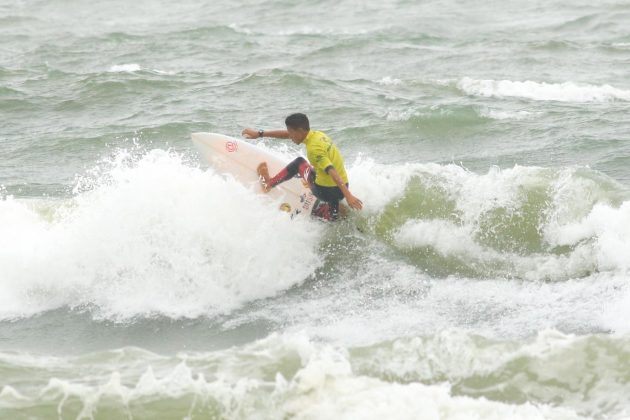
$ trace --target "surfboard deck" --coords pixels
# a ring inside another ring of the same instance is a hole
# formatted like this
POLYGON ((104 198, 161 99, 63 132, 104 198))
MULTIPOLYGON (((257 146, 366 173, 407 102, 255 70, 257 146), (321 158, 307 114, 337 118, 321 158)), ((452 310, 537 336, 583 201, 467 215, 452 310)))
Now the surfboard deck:
POLYGON ((209 165, 219 172, 229 174, 246 186, 261 194, 267 194, 281 203, 279 208, 291 214, 291 218, 304 215, 316 217, 326 220, 330 219, 327 203, 321 202, 314 196, 309 188, 298 178, 293 178, 276 186, 267 193, 263 191, 257 171, 258 164, 266 161, 271 177, 277 173, 286 166, 289 162, 247 141, 216 133, 200 132, 191 134, 192 141, 209 165))

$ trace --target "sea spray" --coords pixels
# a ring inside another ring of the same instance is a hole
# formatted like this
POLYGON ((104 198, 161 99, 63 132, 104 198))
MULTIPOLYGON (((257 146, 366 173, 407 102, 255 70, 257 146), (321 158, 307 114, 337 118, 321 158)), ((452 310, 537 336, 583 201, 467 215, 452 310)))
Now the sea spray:
POLYGON ((276 210, 278 204, 257 195, 229 177, 185 165, 178 154, 154 149, 137 160, 121 159, 90 188, 67 200, 55 200, 56 211, 50 222, 39 213, 41 206, 25 200, 9 199, 0 202, 0 265, 2 274, 0 316, 6 318, 25 316, 63 306, 71 308, 93 308, 99 317, 121 318, 159 314, 175 317, 192 317, 231 310, 248 301, 269 296, 304 281, 319 264, 319 256, 315 253, 320 226, 307 220, 292 221, 283 213, 276 210))

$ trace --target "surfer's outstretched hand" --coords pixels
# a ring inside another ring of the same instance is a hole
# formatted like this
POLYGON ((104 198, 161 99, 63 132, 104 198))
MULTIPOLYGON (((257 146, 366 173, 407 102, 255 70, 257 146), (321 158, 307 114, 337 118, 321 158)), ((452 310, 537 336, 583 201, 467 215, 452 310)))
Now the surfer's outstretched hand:
POLYGON ((244 137, 248 139, 254 139, 259 138, 259 131, 251 128, 244 128, 242 131, 243 138, 244 137))

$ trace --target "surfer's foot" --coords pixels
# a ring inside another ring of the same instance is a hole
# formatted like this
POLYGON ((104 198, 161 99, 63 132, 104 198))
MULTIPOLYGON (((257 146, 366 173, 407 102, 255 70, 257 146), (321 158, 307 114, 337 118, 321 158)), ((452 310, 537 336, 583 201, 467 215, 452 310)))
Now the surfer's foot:
POLYGON ((266 162, 265 162, 258 164, 257 171, 262 188, 265 193, 270 191, 272 187, 268 185, 270 180, 267 164, 266 162))

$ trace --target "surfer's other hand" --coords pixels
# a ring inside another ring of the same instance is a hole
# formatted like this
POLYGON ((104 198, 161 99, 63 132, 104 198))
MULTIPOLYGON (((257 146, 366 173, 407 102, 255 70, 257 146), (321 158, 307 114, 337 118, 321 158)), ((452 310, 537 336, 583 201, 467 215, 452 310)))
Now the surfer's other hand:
POLYGON ((346 200, 349 206, 353 209, 357 210, 361 210, 363 205, 362 201, 356 197, 352 195, 348 196, 350 197, 346 197, 346 200))
POLYGON ((246 128, 242 130, 242 136, 248 139, 255 139, 259 137, 259 131, 251 128, 246 128))

